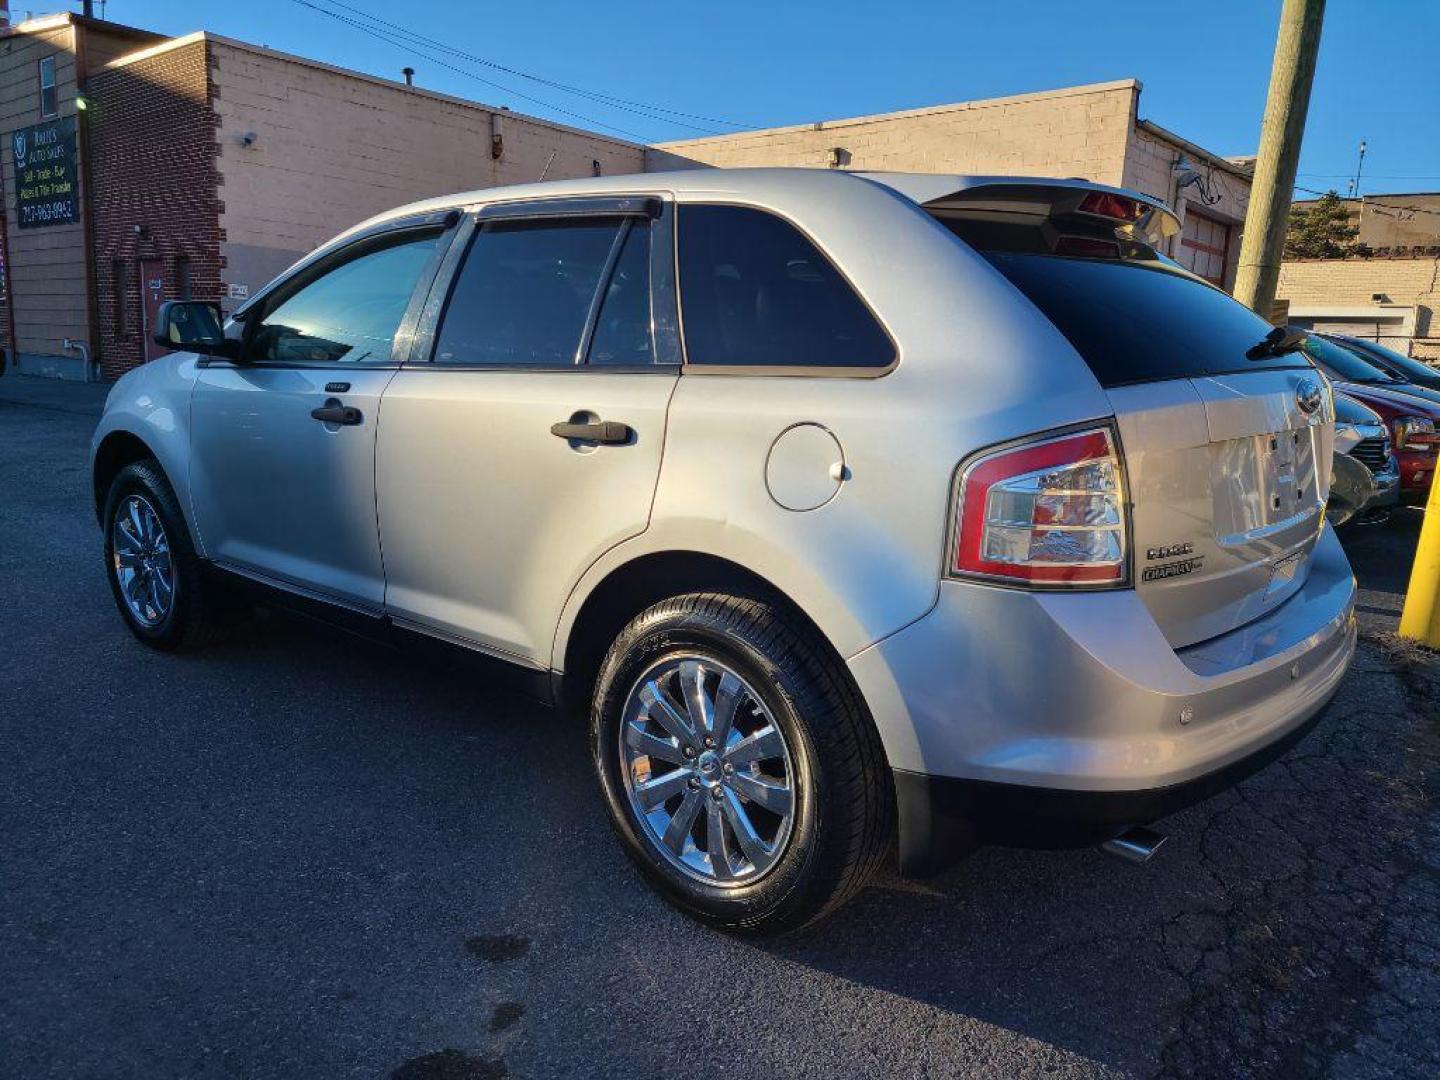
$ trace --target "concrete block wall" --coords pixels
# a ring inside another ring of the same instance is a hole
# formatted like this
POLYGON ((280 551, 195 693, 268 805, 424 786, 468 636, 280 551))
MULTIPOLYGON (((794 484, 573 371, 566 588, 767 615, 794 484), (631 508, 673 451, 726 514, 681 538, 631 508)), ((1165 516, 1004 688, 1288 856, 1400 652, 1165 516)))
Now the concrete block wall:
POLYGON ((418 199, 498 185, 592 175, 597 165, 602 174, 640 173, 645 160, 642 146, 554 124, 210 35, 223 209, 221 215, 227 293, 252 293, 295 260, 341 231, 375 214, 418 199), (493 117, 499 116, 502 156, 492 156, 493 117))
POLYGON ((886 114, 659 144, 646 152, 646 171, 700 167, 777 166, 828 167, 833 150, 840 150, 839 167, 855 170, 884 170, 1082 177, 1106 184, 1121 184, 1140 84, 1134 79, 886 114))
POLYGON ((1285 261, 1281 267, 1276 299, 1289 301, 1291 308, 1362 308, 1376 306, 1375 293, 1387 297, 1386 308, 1413 308, 1413 337, 1408 341, 1386 340, 1386 345, 1432 363, 1440 361, 1440 258, 1422 258, 1319 260, 1285 261))
MULTIPOLYGON (((1226 262, 1225 287, 1229 288, 1233 283, 1240 247, 1240 234, 1248 204, 1251 184, 1248 175, 1201 154, 1178 138, 1171 138, 1145 123, 1137 123, 1126 148, 1122 185, 1162 199, 1175 210, 1182 222, 1191 209, 1230 226, 1230 242, 1226 262), (1204 176, 1204 192, 1198 185, 1179 189, 1174 167, 1183 155, 1191 167, 1204 176)), ((1177 238, 1172 242, 1170 254, 1176 255, 1177 238)))
POLYGON ((165 284, 165 299, 219 300, 222 291, 216 129, 206 41, 196 37, 181 44, 141 51, 108 66, 89 80, 95 119, 91 131, 99 360, 103 376, 112 378, 145 359, 144 330, 139 271, 141 259, 159 259, 165 284))

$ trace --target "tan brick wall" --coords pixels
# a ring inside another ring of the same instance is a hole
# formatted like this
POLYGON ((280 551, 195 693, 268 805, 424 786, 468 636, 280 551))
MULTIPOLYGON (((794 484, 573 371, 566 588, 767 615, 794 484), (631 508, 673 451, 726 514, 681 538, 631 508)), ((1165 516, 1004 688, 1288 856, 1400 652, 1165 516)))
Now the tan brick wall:
POLYGON ((848 169, 1082 177, 1114 185, 1122 182, 1139 85, 1134 79, 888 114, 660 144, 647 153, 647 171, 702 166, 776 166, 827 167, 833 148, 842 150, 841 166, 848 169))
POLYGON ((492 109, 211 36, 218 134, 226 282, 255 290, 298 257, 348 227, 376 213, 421 198, 496 185, 591 175, 596 160, 605 175, 643 171, 643 147, 499 110, 505 153, 496 161, 491 152, 492 109), (241 142, 248 131, 256 135, 248 148, 241 142))
POLYGON ((1440 258, 1407 258, 1401 259, 1305 260, 1284 262, 1281 267, 1276 299, 1288 300, 1292 308, 1350 308, 1375 306, 1374 294, 1384 294, 1394 306, 1415 308, 1414 339, 1410 342, 1385 341, 1388 346, 1410 354, 1432 362, 1440 360, 1440 258))
MULTIPOLYGON (((10 132, 42 121, 37 66, 40 57, 55 54, 59 116, 75 115, 76 69, 73 26, 61 24, 52 29, 7 37, 0 70, 0 150, 0 177, 9 253, 7 282, 19 353, 38 358, 79 355, 63 348, 64 338, 90 342, 84 222, 19 229, 15 204, 15 171, 10 132)), ((83 200, 83 168, 79 177, 83 200)))

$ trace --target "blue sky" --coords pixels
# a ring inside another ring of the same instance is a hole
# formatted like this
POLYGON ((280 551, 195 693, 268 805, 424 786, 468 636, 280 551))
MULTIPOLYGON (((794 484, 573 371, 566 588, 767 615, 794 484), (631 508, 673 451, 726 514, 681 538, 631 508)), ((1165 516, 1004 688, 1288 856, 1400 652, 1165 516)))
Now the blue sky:
MULTIPOLYGON (((506 3, 417 0, 305 0, 335 10, 358 9, 497 64, 596 93, 749 126, 799 123, 1135 76, 1142 80, 1141 115, 1225 156, 1254 152, 1281 3, 1277 0, 1220 0, 1168 4, 1039 0, 863 3, 852 0, 742 0, 706 4, 624 0, 506 3)), ((1298 184, 1345 192, 1361 138, 1369 142, 1361 188, 1366 193, 1440 190, 1440 66, 1433 51, 1440 38, 1440 4, 1432 0, 1330 0, 1298 184)), ((327 17, 295 0, 246 0, 201 4, 191 0, 108 0, 106 17, 172 34, 204 29, 392 78, 408 63, 427 87, 588 127, 600 122, 647 142, 698 134, 684 124, 726 130, 708 121, 644 116, 450 56, 442 61, 502 85, 503 90, 327 17)))

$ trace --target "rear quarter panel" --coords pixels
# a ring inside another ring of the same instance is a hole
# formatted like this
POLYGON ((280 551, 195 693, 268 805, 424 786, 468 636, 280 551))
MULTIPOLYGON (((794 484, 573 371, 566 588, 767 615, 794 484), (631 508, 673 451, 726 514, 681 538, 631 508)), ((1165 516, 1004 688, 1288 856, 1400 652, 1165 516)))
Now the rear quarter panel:
POLYGON ((723 191, 724 173, 717 171, 715 193, 681 196, 682 243, 685 202, 733 202, 765 208, 797 224, 847 276, 896 341, 898 357, 893 369, 870 376, 685 368, 671 403, 663 460, 650 529, 607 553, 580 581, 562 618, 552 663, 560 669, 571 625, 585 596, 612 570, 643 554, 676 550, 700 551, 731 560, 764 577, 807 612, 842 656, 850 656, 923 615, 936 602, 948 538, 952 480, 959 462, 981 448, 1039 431, 1110 415, 1109 401, 1070 344, 997 272, 909 201, 865 180, 842 185, 827 177, 822 198, 767 197, 752 184, 742 198, 723 191), (846 475, 836 495, 817 509, 796 512, 779 506, 766 487, 766 460, 779 434, 799 422, 828 428, 842 446, 846 475))

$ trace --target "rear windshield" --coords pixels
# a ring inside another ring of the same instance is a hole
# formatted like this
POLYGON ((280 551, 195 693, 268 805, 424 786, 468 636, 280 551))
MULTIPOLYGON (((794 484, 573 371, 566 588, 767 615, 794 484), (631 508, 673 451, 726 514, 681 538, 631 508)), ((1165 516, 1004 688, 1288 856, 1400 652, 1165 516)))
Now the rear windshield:
POLYGON ((980 252, 1042 311, 1076 348, 1101 384, 1108 387, 1140 382, 1309 366, 1299 353, 1249 360, 1245 354, 1275 328, 1229 296, 1162 263, 990 251, 980 252))

